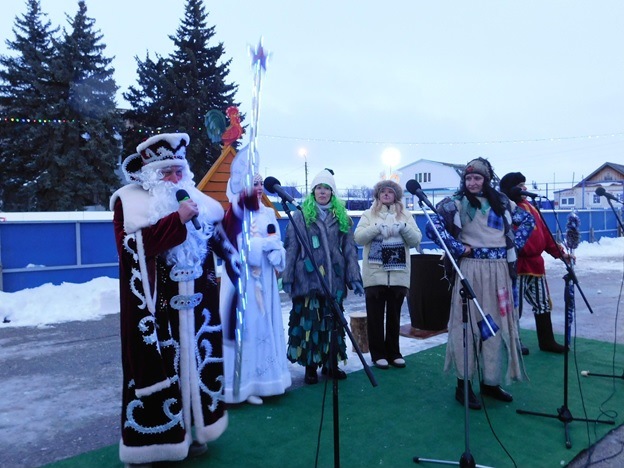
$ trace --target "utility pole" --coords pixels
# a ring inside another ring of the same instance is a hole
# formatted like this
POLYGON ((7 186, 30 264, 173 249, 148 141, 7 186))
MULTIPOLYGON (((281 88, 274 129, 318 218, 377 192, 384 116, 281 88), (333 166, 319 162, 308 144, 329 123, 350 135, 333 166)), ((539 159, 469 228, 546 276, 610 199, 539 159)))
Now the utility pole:
POLYGON ((308 192, 308 174, 307 155, 307 151, 304 147, 299 150, 299 155, 304 158, 304 165, 305 185, 305 195, 307 198, 308 192))

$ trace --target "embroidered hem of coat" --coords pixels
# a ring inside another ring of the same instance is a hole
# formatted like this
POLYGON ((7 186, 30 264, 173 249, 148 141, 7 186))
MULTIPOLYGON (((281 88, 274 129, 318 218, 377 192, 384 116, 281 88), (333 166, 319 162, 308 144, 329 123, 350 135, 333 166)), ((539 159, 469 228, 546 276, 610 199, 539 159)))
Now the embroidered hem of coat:
POLYGON ((135 389, 135 395, 139 398, 150 395, 154 393, 162 390, 169 387, 171 385, 171 381, 168 377, 164 380, 147 387, 135 389))

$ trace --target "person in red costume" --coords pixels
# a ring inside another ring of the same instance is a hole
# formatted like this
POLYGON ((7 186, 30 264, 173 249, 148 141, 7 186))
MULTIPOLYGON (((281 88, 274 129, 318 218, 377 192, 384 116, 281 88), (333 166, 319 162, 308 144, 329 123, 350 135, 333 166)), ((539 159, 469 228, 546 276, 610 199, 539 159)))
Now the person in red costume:
POLYGON ((123 374, 120 460, 128 466, 150 466, 154 462, 179 460, 205 452, 207 443, 219 437, 227 428, 228 420, 223 393, 222 329, 219 313, 219 293, 212 252, 236 267, 240 261, 235 249, 226 238, 220 224, 225 212, 219 203, 196 189, 186 158, 189 136, 183 133, 155 135, 137 146, 137 152, 123 160, 122 169, 129 183, 115 192, 110 201, 119 260, 121 354, 123 374))
MULTIPOLYGON (((541 351, 556 353, 564 353, 565 347, 557 343, 554 337, 551 317, 552 303, 545 274, 545 266, 542 253, 546 252, 555 258, 564 258, 568 260, 572 257, 565 251, 563 245, 556 243, 551 235, 536 208, 527 201, 525 196, 519 194, 511 188, 517 187, 526 192, 525 177, 521 172, 512 172, 504 175, 500 182, 500 190, 525 210, 532 214, 535 220, 536 226, 522 249, 518 253, 517 269, 519 281, 519 296, 520 302, 519 313, 521 317, 524 302, 531 306, 534 314, 539 347, 541 351)), ((523 354, 528 354, 528 350, 523 350, 523 354)))

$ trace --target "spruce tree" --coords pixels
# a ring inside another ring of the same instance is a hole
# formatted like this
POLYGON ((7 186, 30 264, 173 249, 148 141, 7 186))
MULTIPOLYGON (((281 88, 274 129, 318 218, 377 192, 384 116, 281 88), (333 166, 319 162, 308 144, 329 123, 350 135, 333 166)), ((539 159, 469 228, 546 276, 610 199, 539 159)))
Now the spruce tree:
MULTIPOLYGON (((187 157, 197 180, 203 176, 220 154, 220 147, 209 140, 204 127, 204 116, 210 109, 219 109, 223 111, 230 105, 236 105, 233 98, 238 86, 226 82, 231 60, 222 60, 225 52, 223 42, 212 46, 210 44, 215 34, 215 28, 207 26, 207 14, 201 0, 186 0, 184 17, 174 36, 169 36, 175 45, 174 52, 166 59, 158 56, 154 62, 147 56, 144 62, 138 61, 139 87, 132 87, 124 96, 134 109, 126 116, 139 127, 149 127, 156 133, 181 131, 188 133, 191 139, 187 157)), ((133 151, 139 141, 146 136, 134 133, 128 140, 127 151, 133 151)))
POLYGON ((7 47, 15 54, 0 56, 0 107, 3 113, 10 121, 3 121, 0 128, 0 209, 7 211, 20 211, 37 210, 39 201, 36 192, 37 181, 41 174, 40 165, 53 157, 53 153, 47 143, 54 126, 50 121, 52 117, 48 99, 55 87, 50 65, 55 53, 52 40, 58 29, 52 28, 41 8, 39 0, 26 0, 27 12, 15 20, 13 31, 15 40, 6 40, 7 47))
POLYGON ((61 41, 57 43, 58 52, 52 68, 57 86, 56 103, 57 114, 66 123, 58 128, 53 143, 57 157, 48 162, 38 184, 41 200, 41 209, 68 210, 83 209, 88 206, 93 205, 103 208, 107 206, 110 195, 119 185, 119 179, 115 171, 121 155, 121 121, 116 110, 115 95, 118 88, 113 78, 114 69, 110 66, 112 59, 103 56, 105 47, 100 32, 94 29, 95 20, 87 16, 87 8, 84 0, 79 0, 77 12, 73 18, 68 18, 70 32, 65 31, 61 41))
POLYGON ((102 37, 94 28, 94 20, 88 17, 85 0, 78 1, 78 11, 72 20, 68 17, 71 30, 58 37, 58 29, 52 29, 41 10, 39 0, 27 0, 27 13, 16 20, 14 31, 16 39, 6 43, 16 56, 0 57, 0 102, 6 115, 26 123, 14 124, 4 123, 0 131, 0 177, 3 181, 2 190, 3 209, 9 211, 48 211, 81 210, 90 205, 107 206, 109 196, 120 183, 114 172, 121 153, 118 130, 121 121, 117 114, 114 97, 117 88, 112 77, 111 60, 102 55, 105 46, 100 43, 102 37))
MULTIPOLYGON (((137 71, 138 77, 138 87, 131 86, 127 92, 123 93, 124 98, 131 104, 131 109, 124 112, 124 116, 130 123, 130 127, 124 131, 124 148, 127 154, 134 153, 136 145, 154 133, 161 133, 165 130, 159 127, 163 126, 164 104, 166 100, 163 86, 165 82, 163 78, 167 72, 169 65, 166 59, 157 54, 154 61, 147 52, 144 62, 135 57, 138 65, 137 71)), ((167 132, 176 130, 168 128, 167 132)))

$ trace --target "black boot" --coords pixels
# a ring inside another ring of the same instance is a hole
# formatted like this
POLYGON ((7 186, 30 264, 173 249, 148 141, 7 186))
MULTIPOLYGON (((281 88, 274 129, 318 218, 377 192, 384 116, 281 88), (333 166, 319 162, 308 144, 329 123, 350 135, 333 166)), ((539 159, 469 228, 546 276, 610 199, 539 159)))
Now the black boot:
MULTIPOLYGON (((524 356, 529 355, 529 349, 522 343, 521 339, 519 339, 521 354, 524 356)), ((519 318, 516 322, 518 333, 520 332, 520 327, 519 318)), ((522 308, 520 308, 520 318, 522 315, 522 308)))
MULTIPOLYGON (((327 375, 330 379, 334 377, 334 372, 326 366, 323 366, 321 372, 323 375, 327 375)), ((336 373, 336 379, 339 380, 343 380, 347 378, 347 374, 342 370, 338 367, 336 373)))
POLYGON ((317 365, 309 365, 311 366, 306 366, 305 371, 305 375, 304 382, 307 384, 314 384, 318 383, 317 365))
POLYGON ((565 351, 565 347, 557 343, 554 338, 550 313, 543 313, 541 314, 534 314, 539 347, 541 351, 556 353, 562 353, 565 351))
MULTIPOLYGON (((468 382, 468 405, 470 409, 479 410, 481 409, 481 404, 479 400, 473 391, 471 386, 471 382, 468 382)), ((464 407, 464 380, 457 378, 457 385, 455 395, 456 400, 464 407)))
POLYGON ((481 394, 484 395, 489 396, 503 402, 512 402, 513 400, 512 395, 500 387, 500 385, 488 385, 481 383, 481 394))

